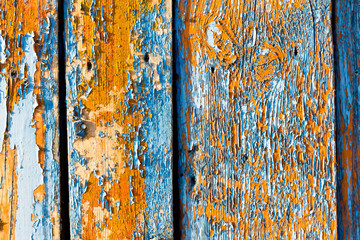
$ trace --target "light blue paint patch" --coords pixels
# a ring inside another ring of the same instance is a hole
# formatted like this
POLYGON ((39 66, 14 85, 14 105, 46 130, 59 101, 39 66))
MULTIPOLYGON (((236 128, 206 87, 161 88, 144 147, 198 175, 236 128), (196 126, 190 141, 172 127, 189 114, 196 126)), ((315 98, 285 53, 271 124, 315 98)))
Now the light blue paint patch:
POLYGON ((129 191, 130 201, 130 205, 132 205, 136 202, 134 202, 135 199, 134 198, 133 191, 132 193, 134 186, 133 188, 132 181, 132 176, 129 176, 129 191))
POLYGON ((216 25, 216 21, 215 23, 214 21, 210 23, 207 30, 207 40, 210 46, 213 47, 216 52, 220 52, 218 51, 220 50, 215 43, 215 39, 214 34, 220 34, 220 32, 217 26, 216 25))
POLYGON ((33 211, 34 198, 33 193, 36 188, 43 184, 43 179, 42 170, 38 162, 38 148, 35 137, 35 130, 32 126, 33 113, 37 105, 36 101, 36 97, 32 94, 34 81, 34 75, 36 68, 37 57, 33 45, 34 45, 33 34, 26 34, 23 38, 24 63, 21 65, 21 69, 26 63, 28 71, 28 75, 27 77, 30 84, 30 90, 19 99, 19 103, 15 105, 12 113, 10 113, 9 128, 9 140, 11 148, 17 150, 17 164, 16 168, 17 178, 17 192, 18 196, 17 209, 17 216, 15 224, 15 239, 30 239, 33 234, 33 225, 31 218, 33 211))
POLYGON ((3 37, 1 36, 2 32, 0 29, 0 63, 3 64, 4 64, 7 58, 6 54, 5 50, 6 52, 6 43, 3 37))

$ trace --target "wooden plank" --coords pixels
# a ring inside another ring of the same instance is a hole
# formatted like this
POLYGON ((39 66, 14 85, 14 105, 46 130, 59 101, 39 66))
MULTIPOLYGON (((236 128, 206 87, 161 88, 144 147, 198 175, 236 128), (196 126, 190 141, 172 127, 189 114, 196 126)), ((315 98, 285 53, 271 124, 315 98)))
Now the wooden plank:
POLYGON ((58 91, 57 42, 57 24, 56 1, 50 0, 11 0, 0 2, 0 140, 1 144, 0 151, 0 239, 59 239, 59 193, 58 118, 58 91))
POLYGON ((169 239, 172 235, 172 157, 171 46, 171 0, 154 1, 126 0, 122 1, 98 0, 66 0, 65 4, 67 84, 69 163, 70 185, 70 215, 71 235, 73 239, 169 239))
POLYGON ((176 56, 177 91, 180 166, 181 233, 183 239, 335 239, 337 234, 336 213, 336 196, 334 126, 334 98, 330 1, 306 1, 302 0, 284 1, 260 0, 256 1, 244 0, 239 1, 219 0, 178 1, 175 6, 176 56))
POLYGON ((334 44, 336 92, 336 122, 337 130, 336 134, 338 171, 338 186, 337 190, 338 194, 338 239, 360 239, 360 206, 359 202, 360 186, 359 172, 360 150, 360 138, 359 134, 360 120, 359 112, 360 112, 359 92, 360 76, 360 11, 360 1, 342 0, 338 1, 334 1, 334 44))

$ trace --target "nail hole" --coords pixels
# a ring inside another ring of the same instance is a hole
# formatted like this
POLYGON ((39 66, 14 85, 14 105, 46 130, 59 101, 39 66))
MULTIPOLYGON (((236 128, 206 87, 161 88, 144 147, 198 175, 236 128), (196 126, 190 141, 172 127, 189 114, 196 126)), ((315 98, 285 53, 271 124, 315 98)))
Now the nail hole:
POLYGON ((294 56, 297 56, 298 52, 297 47, 295 47, 294 52, 294 56))
POLYGON ((215 69, 212 65, 211 69, 211 73, 214 73, 215 71, 215 69))
POLYGON ((194 187, 196 183, 196 179, 195 176, 191 176, 190 181, 191 187, 193 188, 194 187))
POLYGON ((11 78, 16 78, 17 76, 17 71, 16 70, 12 70, 10 74, 11 78))
POLYGON ((147 62, 149 61, 149 54, 147 51, 144 56, 144 61, 147 62))
POLYGON ((87 63, 87 69, 89 72, 92 68, 92 64, 89 60, 87 63))

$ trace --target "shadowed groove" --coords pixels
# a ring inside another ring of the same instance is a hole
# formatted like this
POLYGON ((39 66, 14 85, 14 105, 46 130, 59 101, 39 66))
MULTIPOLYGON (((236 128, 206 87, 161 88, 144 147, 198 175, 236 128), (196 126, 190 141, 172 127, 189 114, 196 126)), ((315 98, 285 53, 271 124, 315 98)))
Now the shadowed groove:
POLYGON ((66 73, 65 46, 65 33, 64 4, 65 4, 64 0, 58 0, 58 45, 59 67, 59 116, 60 142, 59 146, 60 156, 60 210, 61 226, 60 239, 70 239, 70 229, 69 206, 69 195, 68 172, 68 157, 67 134, 67 125, 66 90, 66 84, 65 77, 66 73))
POLYGON ((177 65, 177 61, 176 60, 178 56, 177 53, 177 43, 175 23, 176 11, 176 1, 174 0, 172 2, 172 65, 172 100, 173 108, 172 112, 173 126, 173 170, 172 172, 173 176, 173 192, 172 190, 173 198, 173 236, 175 240, 181 239, 180 226, 181 225, 180 218, 181 204, 180 206, 179 183, 179 140, 178 123, 177 119, 178 115, 178 102, 177 87, 178 89, 177 83, 178 77, 175 69, 177 65))

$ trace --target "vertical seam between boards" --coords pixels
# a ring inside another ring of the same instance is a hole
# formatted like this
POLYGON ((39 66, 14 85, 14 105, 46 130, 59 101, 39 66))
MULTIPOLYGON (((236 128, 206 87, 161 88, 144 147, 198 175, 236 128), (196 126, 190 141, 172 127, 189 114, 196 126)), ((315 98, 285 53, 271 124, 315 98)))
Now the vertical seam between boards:
POLYGON ((66 95, 66 60, 65 53, 66 55, 65 35, 65 25, 64 12, 65 8, 64 6, 66 0, 58 0, 58 56, 59 62, 58 66, 59 87, 59 135, 60 143, 59 141, 60 169, 60 225, 61 223, 60 239, 70 239, 70 226, 69 205, 70 197, 69 199, 68 166, 68 155, 67 132, 67 118, 66 95))
POLYGON ((172 1, 172 17, 171 21, 172 39, 171 55, 172 57, 172 106, 172 110, 173 132, 172 136, 173 140, 173 150, 172 179, 172 191, 173 203, 172 207, 173 217, 173 240, 181 239, 180 226, 180 215, 181 209, 179 191, 179 151, 178 120, 177 122, 178 114, 177 87, 177 82, 178 78, 176 72, 176 65, 177 53, 176 49, 177 43, 175 26, 176 10, 176 0, 169 0, 172 1))
POLYGON ((336 180, 336 213, 337 231, 337 235, 339 239, 340 233, 342 229, 340 224, 342 222, 338 219, 341 215, 341 210, 340 206, 341 198, 341 193, 339 192, 341 183, 341 178, 340 173, 341 163, 337 153, 338 151, 338 138, 337 140, 338 134, 338 111, 337 107, 338 103, 338 98, 337 94, 338 86, 338 74, 337 76, 338 71, 337 66, 338 62, 337 57, 337 43, 336 36, 337 38, 336 29, 336 0, 331 0, 331 33, 333 49, 332 48, 333 54, 332 53, 333 72, 334 94, 334 122, 335 120, 334 128, 334 132, 335 136, 334 137, 335 145, 336 177, 335 182, 336 180))

